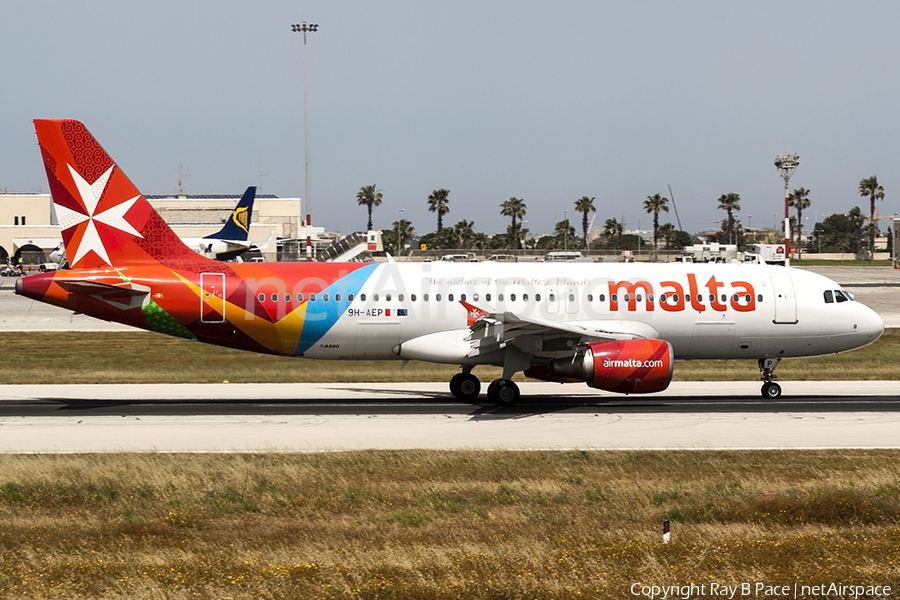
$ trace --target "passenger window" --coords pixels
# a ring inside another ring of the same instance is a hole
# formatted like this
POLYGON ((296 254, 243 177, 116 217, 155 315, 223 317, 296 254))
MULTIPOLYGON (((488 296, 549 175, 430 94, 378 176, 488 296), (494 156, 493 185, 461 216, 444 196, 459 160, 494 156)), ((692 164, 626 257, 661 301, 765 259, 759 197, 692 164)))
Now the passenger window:
POLYGON ((429 296, 426 292, 424 295, 423 293, 423 301, 427 302, 429 300, 429 296))
POLYGON ((536 302, 540 302, 541 300, 541 296, 538 292, 537 294, 536 292, 535 297, 536 302))
POLYGON ((304 297, 302 293, 298 293, 297 296, 297 302, 299 303, 303 302, 304 297))
POLYGON ((265 300, 265 294, 263 293, 259 293, 258 298, 259 302, 264 302, 265 300))
POLYGON ((349 293, 347 297, 348 301, 351 302, 354 300, 354 294, 350 293, 349 293))
POLYGON ((436 294, 435 297, 436 301, 440 302, 439 301, 441 300, 441 296, 440 294, 436 294))
POLYGON ((593 296, 592 294, 588 294, 587 296, 587 300, 588 302, 592 302, 593 300, 593 296))
POLYGON ((335 294, 335 300, 336 302, 340 302, 341 300, 341 294, 335 294))
POLYGON ((721 297, 721 302, 723 303, 727 302, 727 296, 726 294, 722 294, 721 297))
POLYGON ((648 301, 652 303, 653 301, 654 303, 654 296, 655 295, 652 294, 648 295, 648 301))
POLYGON ((637 302, 641 302, 642 301, 642 297, 639 293, 637 296, 636 294, 636 300, 637 302))
POLYGON ((415 302, 417 298, 415 293, 410 295, 410 300, 413 302, 415 302))
POLYGON ((502 302, 504 299, 504 298, 503 294, 498 294, 498 301, 502 302))
POLYGON ((366 294, 360 294, 360 300, 364 302, 366 301, 366 294))
POLYGON ((678 303, 679 301, 679 295, 677 294, 673 294, 672 298, 674 302, 678 303))
POLYGON ((291 299, 291 295, 287 293, 286 293, 284 297, 286 303, 290 303, 291 299))
POLYGON ((454 299, 454 295, 452 294, 448 294, 448 300, 449 302, 453 302, 454 299))
POLYGON ((510 294, 510 301, 515 301, 516 299, 516 295, 514 294, 510 294))
POLYGON ((325 293, 323 293, 322 296, 322 300, 326 302, 329 300, 329 294, 325 293))
POLYGON ((697 299, 698 303, 702 303, 702 295, 698 294, 697 297, 697 299))
POLYGON ((386 301, 391 301, 391 294, 387 293, 385 297, 386 301))
POLYGON ((491 294, 489 293, 485 295, 486 301, 490 302, 491 300, 491 294))
POLYGON ((403 294, 399 294, 398 297, 398 301, 403 302, 404 298, 404 296, 403 294))
POLYGON ((273 293, 272 292, 271 297, 272 302, 276 302, 278 301, 278 297, 277 293, 273 293))
POLYGON ((569 302, 574 302, 575 300, 575 296, 573 294, 569 294, 569 302))
POLYGON ((478 301, 479 299, 479 295, 476 293, 474 293, 473 296, 473 301, 478 301))
POLYGON ((605 302, 605 294, 600 294, 599 297, 599 301, 601 302, 605 302))
POLYGON ((618 295, 616 294, 612 294, 611 297, 611 302, 618 302, 618 295))
POLYGON ((630 294, 627 294, 627 292, 624 296, 624 302, 630 302, 630 294))
POLYGON ((374 301, 378 301, 379 300, 379 296, 376 292, 376 294, 373 294, 373 299, 374 301))
POLYGON ((311 302, 315 302, 316 300, 316 295, 315 293, 311 293, 309 296, 309 301, 311 302))
POLYGON ((659 299, 661 303, 662 302, 666 302, 667 296, 664 294, 662 294, 659 299))
POLYGON ((757 297, 757 302, 762 302, 763 298, 762 294, 758 294, 757 297))
POLYGON ((750 294, 746 294, 745 296, 745 300, 748 304, 750 303, 752 298, 750 294))
POLYGON ((740 298, 738 294, 734 294, 733 297, 733 301, 737 303, 738 301, 739 303, 740 298))
MULTIPOLYGON (((555 294, 552 294, 552 293, 548 295, 548 298, 550 302, 554 302, 555 300, 555 294)), ((501 301, 502 299, 502 294, 501 296, 501 301)))
POLYGON ((466 299, 466 294, 461 294, 460 296, 460 300, 463 301, 467 300, 466 299))

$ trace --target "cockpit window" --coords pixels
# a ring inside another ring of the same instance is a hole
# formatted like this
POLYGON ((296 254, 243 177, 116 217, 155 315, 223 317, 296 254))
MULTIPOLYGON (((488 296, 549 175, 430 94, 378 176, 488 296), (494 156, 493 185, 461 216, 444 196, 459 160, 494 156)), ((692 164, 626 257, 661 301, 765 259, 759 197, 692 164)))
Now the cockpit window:
POLYGON ((837 302, 842 302, 849 301, 850 299, 843 291, 839 290, 835 290, 834 292, 835 298, 837 302))
POLYGON ((828 290, 824 291, 824 299, 825 303, 832 303, 834 302, 833 293, 831 290, 828 290))

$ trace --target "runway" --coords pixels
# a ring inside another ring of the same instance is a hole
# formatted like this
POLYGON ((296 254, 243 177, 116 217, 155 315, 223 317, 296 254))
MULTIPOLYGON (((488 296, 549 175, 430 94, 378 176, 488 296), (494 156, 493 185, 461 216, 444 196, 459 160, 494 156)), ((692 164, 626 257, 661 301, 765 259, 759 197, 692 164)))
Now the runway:
POLYGON ((761 399, 757 382, 673 383, 665 393, 633 398, 601 393, 582 385, 522 383, 523 402, 511 408, 450 400, 444 384, 218 384, 210 385, 0 386, 0 452, 131 452, 328 451, 373 449, 735 449, 900 448, 900 382, 782 382, 787 397, 775 402, 761 399))

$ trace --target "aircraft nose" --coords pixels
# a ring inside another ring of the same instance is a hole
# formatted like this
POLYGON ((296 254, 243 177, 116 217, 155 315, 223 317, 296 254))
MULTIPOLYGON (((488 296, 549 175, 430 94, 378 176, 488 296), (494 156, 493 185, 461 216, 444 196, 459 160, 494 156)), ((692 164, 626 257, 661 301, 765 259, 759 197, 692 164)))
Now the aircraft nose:
POLYGON ((863 305, 859 305, 862 310, 857 322, 859 334, 867 337, 866 344, 871 343, 880 338, 884 331, 885 327, 883 319, 873 310, 863 305))

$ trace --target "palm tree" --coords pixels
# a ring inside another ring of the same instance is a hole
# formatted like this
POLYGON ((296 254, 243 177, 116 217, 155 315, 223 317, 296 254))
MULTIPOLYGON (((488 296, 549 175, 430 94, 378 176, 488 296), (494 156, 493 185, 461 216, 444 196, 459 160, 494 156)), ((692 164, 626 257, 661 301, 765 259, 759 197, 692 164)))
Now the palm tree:
POLYGON ((870 260, 874 260, 875 241, 875 237, 878 226, 875 216, 876 209, 875 200, 883 200, 884 196, 884 190, 882 186, 878 184, 877 177, 873 176, 860 181, 859 186, 859 194, 864 197, 867 196, 870 198, 870 218, 868 247, 870 260))
POLYGON ((659 218, 659 212, 668 212, 668 198, 664 197, 657 193, 652 196, 648 196, 644 202, 643 207, 646 212, 653 215, 653 219, 654 235, 653 239, 654 243, 654 252, 655 254, 658 244, 659 218))
POLYGON ((807 198, 811 190, 801 187, 789 194, 789 206, 796 207, 797 211, 797 242, 796 246, 799 260, 802 256, 801 246, 802 238, 802 213, 804 209, 809 208, 811 201, 807 198))
POLYGON ((589 247, 588 232, 588 212, 596 212, 596 209, 593 204, 595 198, 593 197, 582 196, 581 198, 575 201, 575 211, 583 213, 582 226, 584 238, 584 247, 586 251, 589 247))
POLYGON ((516 227, 517 219, 521 219, 525 216, 527 208, 523 200, 515 197, 510 197, 509 200, 502 202, 500 215, 511 217, 511 225, 514 236, 513 241, 513 249, 518 250, 518 243, 519 231, 516 227))
POLYGON ((474 221, 460 220, 454 227, 454 231, 460 243, 460 248, 467 249, 471 238, 474 233, 474 221))
POLYGON ((733 243, 734 235, 734 217, 733 213, 736 211, 740 212, 740 196, 736 193, 728 193, 720 196, 718 200, 719 203, 718 208, 726 211, 728 217, 724 229, 727 231, 729 243, 733 243))
POLYGON ((368 207, 368 218, 367 231, 371 231, 373 229, 372 212, 374 206, 381 206, 383 194, 376 190, 376 185, 373 185, 367 186, 363 186, 357 194, 357 200, 359 205, 364 205, 368 207))
POLYGON ((431 195, 428 196, 429 212, 437 212, 437 232, 439 237, 442 232, 443 226, 442 219, 443 215, 448 213, 450 209, 447 205, 449 201, 448 197, 450 190, 444 189, 440 189, 438 190, 434 190, 431 195))
POLYGON ((668 222, 659 226, 659 233, 661 237, 665 240, 665 249, 668 250, 670 249, 670 243, 674 237, 675 231, 675 227, 672 223, 668 222))
POLYGON ((405 219, 400 219, 392 224, 393 230, 396 234, 398 238, 397 243, 396 254, 399 256, 405 242, 411 239, 416 233, 416 229, 412 226, 411 222, 405 219))
POLYGON ((471 247, 474 249, 483 249, 488 248, 490 244, 490 240, 486 233, 477 232, 472 235, 470 239, 471 247))
POLYGON ((610 218, 605 221, 603 230, 603 234, 606 238, 614 243, 614 248, 617 247, 617 242, 624 232, 624 226, 614 218, 610 218))
POLYGON ((557 239, 563 239, 564 243, 564 248, 567 248, 569 238, 575 239, 575 229, 567 218, 555 224, 554 233, 557 239))

